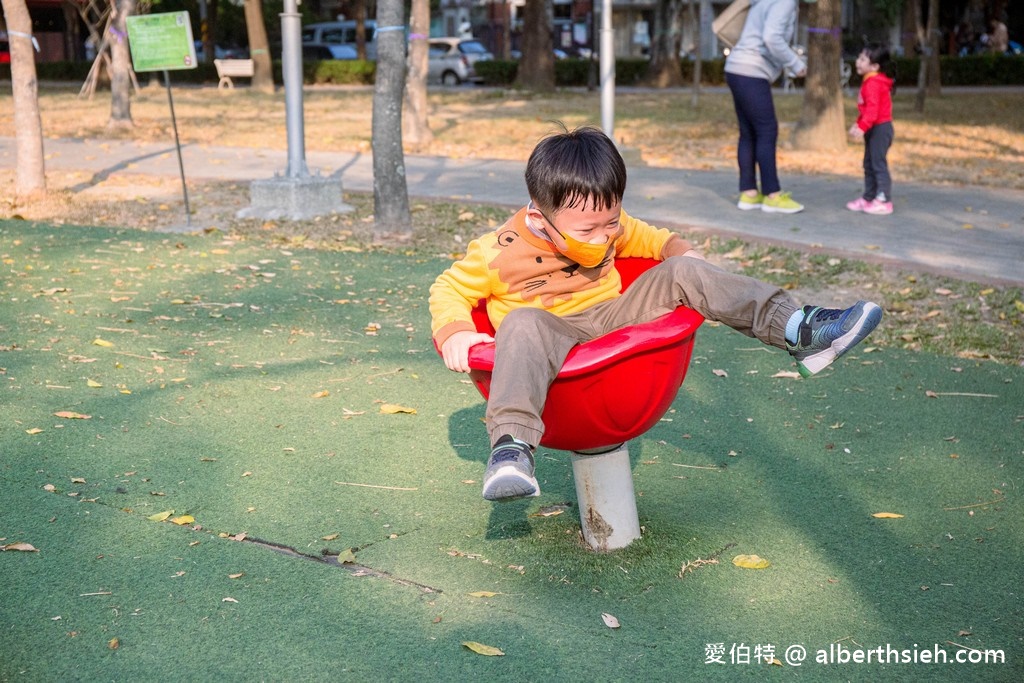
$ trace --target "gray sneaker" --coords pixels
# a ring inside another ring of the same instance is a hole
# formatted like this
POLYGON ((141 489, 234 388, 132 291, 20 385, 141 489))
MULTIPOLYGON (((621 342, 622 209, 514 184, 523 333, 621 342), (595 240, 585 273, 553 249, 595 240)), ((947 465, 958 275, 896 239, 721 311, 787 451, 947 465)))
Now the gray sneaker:
POLYGON ((500 437, 492 450, 484 476, 482 497, 491 501, 503 501, 540 495, 539 485, 534 475, 534 459, 529 445, 505 434, 500 437))
POLYGON ((815 306, 803 306, 804 317, 799 326, 797 344, 787 344, 789 352, 796 360, 801 376, 808 377, 818 373, 869 335, 881 320, 883 313, 881 308, 873 302, 860 301, 848 309, 827 309, 815 306))

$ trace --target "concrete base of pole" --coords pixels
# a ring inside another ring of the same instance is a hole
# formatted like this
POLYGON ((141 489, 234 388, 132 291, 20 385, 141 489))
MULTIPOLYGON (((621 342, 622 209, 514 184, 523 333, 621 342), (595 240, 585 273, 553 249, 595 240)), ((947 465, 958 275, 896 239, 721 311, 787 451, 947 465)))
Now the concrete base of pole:
POLYGON ((297 178, 279 177, 252 181, 250 188, 251 204, 249 208, 238 211, 236 215, 240 218, 250 218, 303 220, 334 213, 345 213, 354 209, 342 201, 342 187, 340 179, 321 176, 309 176, 297 178))
POLYGON ((622 444, 612 450, 600 454, 572 453, 571 457, 583 536, 588 545, 594 550, 605 552, 626 547, 641 536, 632 475, 627 446, 622 444))

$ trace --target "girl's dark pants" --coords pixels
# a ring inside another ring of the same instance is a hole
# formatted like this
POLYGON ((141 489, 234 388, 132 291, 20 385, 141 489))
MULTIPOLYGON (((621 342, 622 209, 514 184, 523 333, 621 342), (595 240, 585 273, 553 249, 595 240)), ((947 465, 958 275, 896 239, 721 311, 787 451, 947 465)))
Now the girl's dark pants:
POLYGON ((891 201, 892 182, 886 156, 894 138, 894 125, 890 122, 876 124, 865 133, 865 149, 863 163, 865 178, 865 189, 863 199, 870 201, 877 198, 891 201))

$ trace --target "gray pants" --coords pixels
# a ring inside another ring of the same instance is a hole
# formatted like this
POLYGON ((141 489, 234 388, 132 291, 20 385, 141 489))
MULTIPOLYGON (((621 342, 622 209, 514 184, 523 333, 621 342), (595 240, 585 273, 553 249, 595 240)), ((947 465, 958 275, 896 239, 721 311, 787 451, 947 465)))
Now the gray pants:
POLYGON ((644 273, 618 298, 601 303, 579 313, 560 317, 542 309, 518 308, 504 318, 495 336, 495 361, 486 412, 488 429, 492 445, 502 435, 507 434, 535 446, 540 442, 544 427, 541 417, 548 391, 572 347, 616 329, 654 319, 683 305, 695 310, 709 320, 718 321, 746 335, 778 348, 786 349, 785 326, 798 307, 786 290, 749 277, 730 273, 697 258, 678 256, 669 259, 644 273))

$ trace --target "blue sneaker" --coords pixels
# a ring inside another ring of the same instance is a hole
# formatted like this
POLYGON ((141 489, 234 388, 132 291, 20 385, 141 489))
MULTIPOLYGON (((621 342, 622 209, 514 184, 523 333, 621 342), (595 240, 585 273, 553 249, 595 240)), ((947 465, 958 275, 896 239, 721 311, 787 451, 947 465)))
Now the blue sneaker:
POLYGON ((803 318, 799 326, 797 344, 787 344, 790 354, 796 359, 800 375, 806 378, 818 373, 869 335, 881 320, 883 313, 880 307, 872 302, 859 301, 853 306, 845 310, 808 306, 803 307, 803 318))
POLYGON ((532 451, 529 445, 508 435, 504 435, 498 439, 491 453, 485 473, 482 494, 484 499, 492 501, 503 501, 540 495, 539 485, 534 475, 534 461, 532 451))

